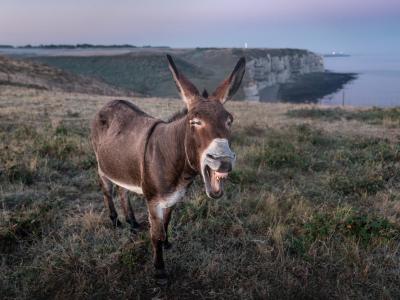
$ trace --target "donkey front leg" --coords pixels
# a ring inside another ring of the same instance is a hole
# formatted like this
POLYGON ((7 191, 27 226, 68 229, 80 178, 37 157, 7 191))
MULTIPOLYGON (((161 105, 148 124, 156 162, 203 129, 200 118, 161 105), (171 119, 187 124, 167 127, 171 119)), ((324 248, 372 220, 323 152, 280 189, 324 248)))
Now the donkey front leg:
POLYGON ((168 239, 168 228, 172 212, 173 208, 174 207, 168 207, 164 209, 163 218, 164 227, 165 235, 165 240, 163 244, 164 244, 164 249, 170 249, 172 245, 171 244, 168 239))
POLYGON ((167 280, 167 275, 165 269, 164 261, 163 256, 163 244, 166 239, 166 233, 164 228, 164 224, 163 220, 164 216, 164 209, 160 206, 158 201, 149 201, 148 207, 149 209, 149 214, 150 232, 152 244, 153 252, 153 261, 155 269, 155 276, 160 284, 165 284, 167 280))

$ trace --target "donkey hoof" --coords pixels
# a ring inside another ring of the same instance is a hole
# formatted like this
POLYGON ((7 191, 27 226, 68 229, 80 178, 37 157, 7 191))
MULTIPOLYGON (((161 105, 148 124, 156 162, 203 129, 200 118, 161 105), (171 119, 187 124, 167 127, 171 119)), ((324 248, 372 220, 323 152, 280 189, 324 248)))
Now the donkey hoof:
POLYGON ((142 227, 141 224, 136 221, 127 221, 130 225, 132 229, 134 229, 138 230, 142 227))
POLYGON ((169 249, 173 246, 172 245, 169 241, 164 241, 163 244, 164 249, 168 250, 169 249))
POLYGON ((133 234, 135 234, 139 232, 142 228, 142 227, 138 222, 134 221, 129 221, 129 220, 126 222, 130 224, 130 229, 133 234))
POLYGON ((119 218, 114 218, 116 219, 111 219, 113 227, 116 228, 122 227, 122 223, 117 219, 119 218))
POLYGON ((154 276, 155 280, 158 285, 167 285, 168 283, 168 278, 167 274, 164 269, 156 269, 155 272, 154 276))
POLYGON ((141 231, 139 226, 139 228, 138 228, 131 226, 130 229, 130 231, 132 235, 136 235, 141 231))

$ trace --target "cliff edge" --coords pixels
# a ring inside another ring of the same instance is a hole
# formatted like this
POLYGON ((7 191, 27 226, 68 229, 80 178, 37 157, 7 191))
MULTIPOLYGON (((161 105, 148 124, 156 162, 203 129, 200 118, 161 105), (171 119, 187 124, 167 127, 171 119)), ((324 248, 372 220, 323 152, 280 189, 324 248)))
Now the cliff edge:
POLYGON ((179 68, 201 89, 205 88, 211 92, 231 72, 239 57, 245 56, 247 60, 245 77, 241 89, 234 98, 258 101, 262 100, 275 99, 278 95, 279 85, 291 81, 298 75, 324 71, 323 60, 321 56, 306 50, 296 49, 255 49, 221 48, 169 49, 142 49, 133 50, 122 55, 70 56, 63 55, 34 57, 30 59, 78 74, 101 79, 111 85, 134 91, 147 96, 166 97, 178 97, 175 85, 170 74, 165 57, 167 53, 173 55, 179 68))

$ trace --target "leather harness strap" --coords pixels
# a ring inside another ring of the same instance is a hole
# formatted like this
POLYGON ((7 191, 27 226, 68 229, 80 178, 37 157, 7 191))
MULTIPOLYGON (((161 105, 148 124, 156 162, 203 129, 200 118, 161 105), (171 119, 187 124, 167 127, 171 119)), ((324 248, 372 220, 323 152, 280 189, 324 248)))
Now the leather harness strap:
POLYGON ((193 171, 197 173, 197 171, 193 166, 190 161, 187 151, 186 142, 187 139, 185 135, 184 148, 186 159, 186 160, 189 166, 193 171))

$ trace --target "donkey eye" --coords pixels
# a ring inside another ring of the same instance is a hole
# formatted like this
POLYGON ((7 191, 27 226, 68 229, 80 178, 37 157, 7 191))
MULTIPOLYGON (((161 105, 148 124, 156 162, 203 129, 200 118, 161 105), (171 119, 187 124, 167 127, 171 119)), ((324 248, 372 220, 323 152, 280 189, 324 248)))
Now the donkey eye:
POLYGON ((226 126, 229 127, 231 127, 233 121, 230 119, 229 118, 226 122, 226 126))

